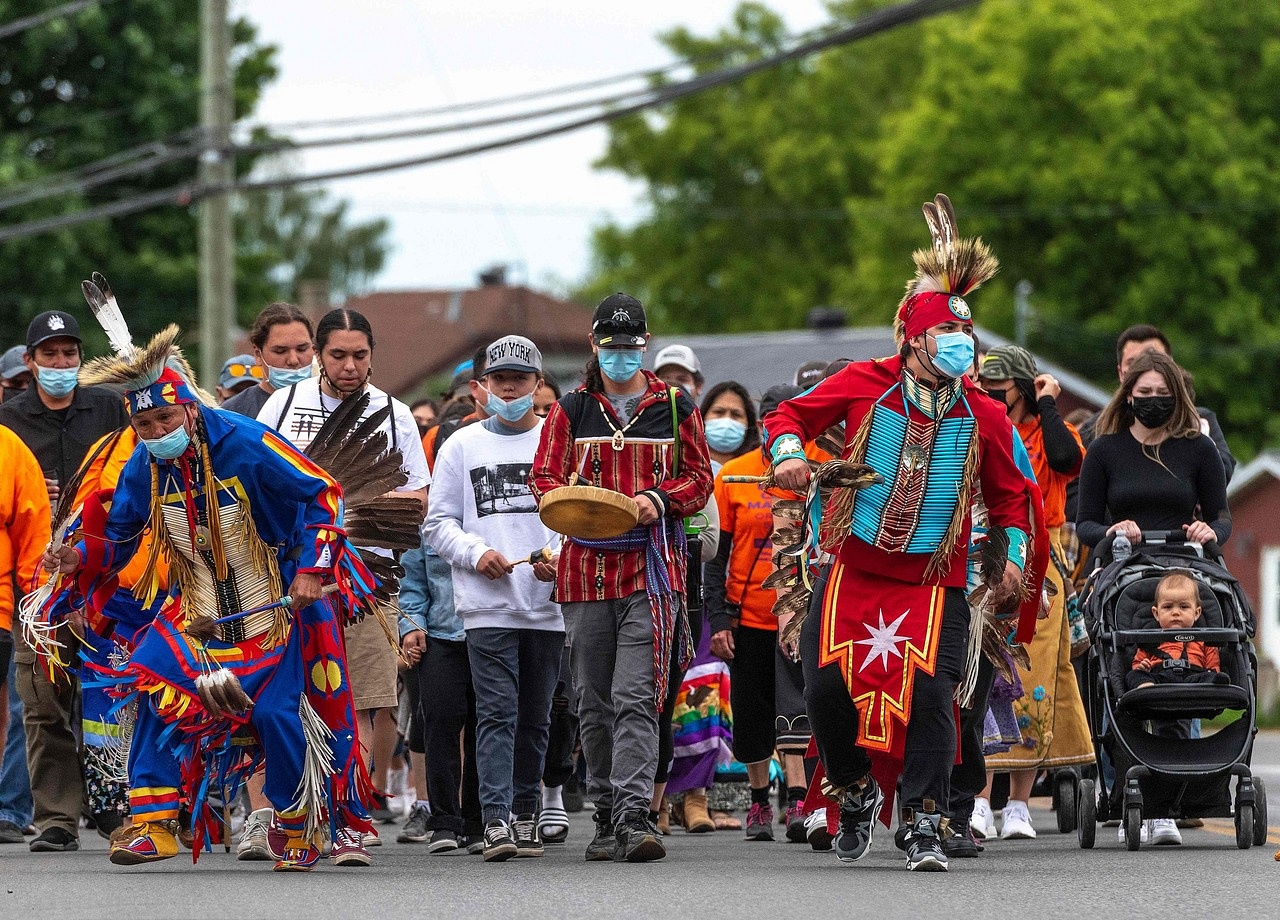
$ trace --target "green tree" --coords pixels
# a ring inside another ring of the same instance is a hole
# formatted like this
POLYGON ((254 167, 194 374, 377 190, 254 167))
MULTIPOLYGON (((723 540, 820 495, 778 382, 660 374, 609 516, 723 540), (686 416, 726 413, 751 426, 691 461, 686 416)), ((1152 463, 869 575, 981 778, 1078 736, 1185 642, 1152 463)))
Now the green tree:
POLYGON ((1012 284, 1030 279, 1042 321, 1031 344, 1046 354, 1079 363, 1082 343, 1115 381, 1109 342, 1128 324, 1153 321, 1169 335, 1178 360, 1195 374, 1201 399, 1219 412, 1234 444, 1247 454, 1280 439, 1280 422, 1271 411, 1280 398, 1280 312, 1274 307, 1280 297, 1280 106, 1273 88, 1280 83, 1280 7, 1213 0, 1170 0, 1159 5, 1133 0, 988 0, 971 15, 939 18, 926 29, 919 82, 908 105, 888 115, 877 148, 874 189, 850 202, 856 229, 836 288, 844 298, 887 301, 901 288, 908 249, 923 239, 917 203, 944 189, 957 205, 962 232, 982 233, 1002 259, 1002 276, 974 301, 981 322, 1006 333, 1012 330, 1012 284))
MULTIPOLYGON (((919 204, 944 190, 955 202, 963 232, 984 235, 1002 261, 1002 274, 973 299, 980 323, 1006 335, 1013 331, 1013 284, 1027 278, 1035 288, 1032 347, 1109 385, 1114 379, 1111 342, 1131 322, 1155 322, 1169 334, 1178 359, 1195 374, 1201 401, 1216 409, 1241 453, 1280 442, 1280 422, 1269 409, 1280 403, 1280 289, 1280 137, 1280 7, 1212 0, 988 0, 973 10, 933 18, 668 107, 661 116, 616 124, 601 164, 644 182, 649 214, 632 228, 607 225, 595 233, 596 267, 585 294, 623 287, 650 298, 667 330, 795 327, 811 305, 842 305, 856 323, 887 324, 912 269, 909 253, 928 242, 919 204)), ((779 20, 762 7, 747 4, 719 37, 700 41, 678 31, 665 39, 681 55, 766 52, 780 40, 779 20)), ((880 2, 833 5, 843 18, 880 2)))
MULTIPOLYGON (((187 147, 195 138, 199 100, 199 0, 116 0, 31 29, 0 42, 0 188, 46 180, 153 141, 161 153, 187 147)), ((169 206, 0 244, 0 343, 20 342, 30 316, 47 309, 84 310, 78 283, 96 269, 114 283, 137 338, 175 321, 184 327, 188 348, 197 342, 197 208, 169 206)), ((282 212, 250 203, 238 223, 237 294, 247 318, 282 293, 279 282, 294 266, 336 281, 339 291, 359 284, 379 268, 385 255, 385 226, 346 227, 345 206, 326 203, 318 192, 275 195, 292 203, 282 212), (287 246, 263 247, 262 239, 286 233, 261 224, 286 212, 298 225, 287 246), (345 241, 356 247, 351 254, 339 249, 345 241)), ((182 156, 148 171, 87 191, 45 199, 0 212, 4 224, 79 211, 93 205, 180 185, 195 179, 196 161, 182 156)), ((242 18, 233 22, 234 112, 237 120, 251 115, 266 85, 276 76, 275 47, 261 43, 252 24, 242 18)), ((45 0, 0 0, 0 23, 48 9, 45 0)), ((86 324, 90 350, 105 348, 105 338, 86 324)), ((255 167, 255 157, 240 157, 236 171, 242 176, 255 167)))
MULTIPOLYGON (((608 150, 598 164, 644 182, 648 217, 629 229, 610 222, 595 231, 593 275, 578 295, 588 300, 621 288, 639 295, 664 329, 786 328, 801 325, 809 308, 832 301, 837 269, 847 261, 851 224, 843 201, 868 189, 878 110, 906 96, 914 77, 907 52, 919 37, 918 27, 908 27, 846 49, 763 72, 737 83, 682 99, 655 115, 630 117, 611 124, 608 150)), ((699 38, 681 28, 662 37, 667 47, 701 74, 777 53, 788 38, 783 21, 760 3, 740 5, 730 25, 712 38, 699 38)), ((837 17, 850 17, 880 4, 862 1, 831 6, 837 17)))

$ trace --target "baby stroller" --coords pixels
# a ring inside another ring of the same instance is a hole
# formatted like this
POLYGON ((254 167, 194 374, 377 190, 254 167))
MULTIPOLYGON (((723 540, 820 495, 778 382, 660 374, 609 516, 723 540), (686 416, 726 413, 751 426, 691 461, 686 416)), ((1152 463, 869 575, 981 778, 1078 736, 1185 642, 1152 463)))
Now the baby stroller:
POLYGON ((1128 850, 1139 850, 1144 818, 1234 817, 1237 847, 1263 846, 1267 835, 1266 797, 1262 781, 1251 774, 1250 765, 1255 725, 1257 659, 1250 640, 1255 630, 1253 614, 1237 581, 1224 568, 1217 545, 1188 543, 1183 532, 1144 532, 1142 541, 1126 558, 1112 559, 1110 538, 1099 546, 1099 563, 1086 584, 1083 601, 1092 642, 1085 668, 1084 698, 1095 749, 1098 778, 1080 780, 1076 834, 1081 848, 1093 848, 1097 823, 1116 818, 1123 820, 1128 850), (1221 671, 1231 679, 1229 685, 1168 683, 1129 689, 1125 682, 1139 644, 1199 641, 1218 648, 1221 671), (1197 581, 1203 613, 1192 629, 1160 631, 1151 612, 1157 583, 1173 569, 1188 573, 1197 581), (1195 739, 1165 736, 1176 720, 1212 719, 1226 710, 1242 710, 1241 718, 1209 736, 1195 739), (1112 782, 1104 768, 1103 751, 1115 768, 1112 782), (1233 804, 1229 782, 1237 777, 1233 804))

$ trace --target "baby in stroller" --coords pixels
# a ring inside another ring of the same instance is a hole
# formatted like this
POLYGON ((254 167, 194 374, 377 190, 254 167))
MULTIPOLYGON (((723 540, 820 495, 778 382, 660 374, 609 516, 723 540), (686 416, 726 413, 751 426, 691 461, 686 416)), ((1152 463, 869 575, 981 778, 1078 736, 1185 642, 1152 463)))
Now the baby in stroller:
MULTIPOLYGON (((1167 641, 1154 646, 1139 646, 1126 680, 1129 690, 1158 684, 1203 683, 1225 685, 1230 683, 1230 678, 1221 672, 1218 649, 1199 641, 1167 641)), ((1162 578, 1156 588, 1153 615, 1161 630, 1192 629, 1200 619, 1202 612, 1197 584, 1188 573, 1174 571, 1162 578)))

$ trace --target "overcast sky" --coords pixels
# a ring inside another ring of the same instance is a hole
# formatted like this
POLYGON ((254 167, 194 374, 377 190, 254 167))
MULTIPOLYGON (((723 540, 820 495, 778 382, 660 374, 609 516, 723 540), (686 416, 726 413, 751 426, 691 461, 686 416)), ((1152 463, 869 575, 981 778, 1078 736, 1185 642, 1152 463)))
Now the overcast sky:
MULTIPOLYGON (((672 59, 656 35, 680 24, 706 35, 728 22, 737 3, 732 0, 652 0, 625 4, 607 0, 473 0, 463 3, 417 0, 232 0, 232 10, 257 24, 263 40, 279 45, 280 78, 267 89, 257 119, 272 124, 398 111, 491 98, 664 65, 672 59)), ((496 262, 513 263, 512 281, 578 280, 588 270, 590 229, 608 216, 628 223, 636 217, 639 186, 590 166, 604 151, 606 131, 600 127, 450 163, 333 183, 328 191, 352 201, 356 217, 385 216, 392 222, 394 251, 376 286, 382 290, 472 286, 477 270, 496 262)), ((411 157, 495 136, 475 132, 296 154, 295 169, 310 172, 411 157)), ((794 32, 829 21, 822 0, 769 0, 794 32)), ((367 126, 290 131, 296 137, 343 134, 380 128, 367 126)))

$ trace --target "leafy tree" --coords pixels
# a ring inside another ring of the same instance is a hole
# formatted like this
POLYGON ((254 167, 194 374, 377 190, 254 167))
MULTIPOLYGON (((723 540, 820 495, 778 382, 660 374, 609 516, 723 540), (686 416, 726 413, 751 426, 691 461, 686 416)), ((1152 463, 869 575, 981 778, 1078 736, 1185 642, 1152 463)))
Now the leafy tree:
MULTIPOLYGON (((1280 244, 1280 7, 1213 0, 988 0, 972 11, 936 17, 668 107, 660 119, 630 119, 615 126, 602 165, 646 182, 650 214, 634 227, 604 226, 595 234, 596 269, 586 293, 621 287, 649 297, 666 329, 715 330, 796 326, 808 307, 828 303, 845 307, 855 322, 886 324, 911 268, 909 252, 928 241, 918 205, 943 190, 953 197, 964 232, 984 235, 1002 260, 1002 274, 973 300, 981 324, 1011 334, 1014 284, 1025 277, 1035 288, 1032 347, 1109 385, 1115 380, 1111 344, 1120 330, 1134 322, 1157 322, 1172 339, 1176 357, 1195 373, 1201 401, 1217 409, 1233 442, 1244 454, 1280 440, 1280 422, 1269 410, 1280 402, 1277 250, 1280 244)), ((677 31, 665 39, 677 53, 765 53, 779 41, 779 20, 761 6, 745 5, 728 31, 702 41, 677 31)), ((833 5, 836 15, 851 16, 871 3, 833 5)))
MULTIPOLYGON (((28 30, 0 42, 0 189, 51 178, 146 143, 157 142, 159 151, 180 149, 194 141, 199 105, 199 0, 115 0, 28 30)), ((99 269, 112 281, 139 338, 174 320, 184 327, 186 344, 193 349, 197 339, 197 208, 168 206, 0 244, 0 343, 20 342, 30 317, 45 309, 83 310, 78 281, 99 269)), ((290 213, 318 236, 295 232, 288 247, 264 248, 260 241, 276 231, 255 221, 253 206, 242 215, 237 266, 237 298, 250 318, 262 304, 279 297, 283 263, 339 279, 339 289, 380 268, 385 228, 366 226, 350 230, 356 254, 338 251, 346 232, 344 206, 327 205, 317 194, 291 194, 290 213)), ((151 170, 87 191, 50 198, 0 212, 4 224, 79 211, 93 205, 180 185, 195 179, 196 160, 180 156, 151 170)), ((250 116, 268 82, 276 76, 275 47, 261 43, 252 24, 241 18, 232 24, 235 118, 250 116)), ((48 9, 45 0, 0 0, 0 23, 48 9)), ((105 347, 105 338, 85 324, 91 351, 105 347)), ((240 157, 236 170, 241 176, 254 167, 254 157, 240 157)), ((265 206, 260 219, 274 219, 278 213, 265 206)))

